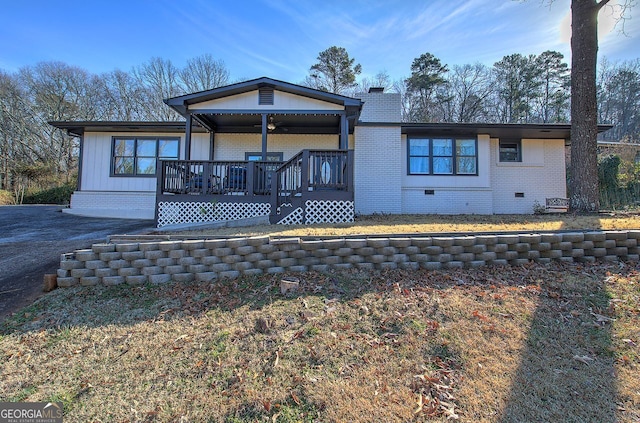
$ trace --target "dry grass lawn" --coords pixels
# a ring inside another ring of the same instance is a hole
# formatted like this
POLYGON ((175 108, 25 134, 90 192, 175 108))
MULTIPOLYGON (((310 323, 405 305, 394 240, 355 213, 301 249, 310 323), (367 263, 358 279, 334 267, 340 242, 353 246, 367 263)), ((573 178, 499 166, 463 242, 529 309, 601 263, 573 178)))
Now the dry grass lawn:
POLYGON ((638 264, 604 264, 497 267, 471 270, 365 273, 360 272, 299 274, 301 289, 288 297, 279 293, 280 274, 205 284, 70 288, 53 292, 2 324, 0 343, 0 401, 63 401, 66 422, 108 421, 113 422, 189 421, 242 422, 448 421, 485 422, 636 422, 640 420, 640 271, 638 264))
POLYGON ((371 215, 358 217, 354 223, 337 224, 295 225, 290 226, 276 225, 265 225, 240 228, 226 228, 179 232, 180 234, 198 236, 267 235, 288 236, 332 236, 384 234, 439 233, 464 233, 481 232, 579 230, 616 230, 640 228, 640 215, 631 213, 627 214, 611 214, 578 215, 568 214, 526 215, 371 215))

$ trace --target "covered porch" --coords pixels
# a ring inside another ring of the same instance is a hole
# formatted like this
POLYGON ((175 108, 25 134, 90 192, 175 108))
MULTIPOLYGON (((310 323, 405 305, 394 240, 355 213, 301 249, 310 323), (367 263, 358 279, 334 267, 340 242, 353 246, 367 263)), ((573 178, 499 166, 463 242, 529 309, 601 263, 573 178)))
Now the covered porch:
POLYGON ((286 162, 258 161, 199 161, 173 160, 161 161, 159 165, 156 199, 156 223, 158 227, 175 224, 208 222, 238 219, 268 215, 271 223, 312 223, 349 221, 353 219, 353 150, 313 150, 305 149, 286 162))
POLYGON ((272 223, 338 222, 353 219, 353 143, 350 139, 362 105, 360 100, 315 90, 266 78, 165 100, 166 104, 185 117, 184 160, 158 160, 155 221, 159 227, 179 223, 203 222, 269 215, 272 223), (203 148, 201 134, 194 142, 194 134, 204 129, 208 135, 208 145, 203 148), (320 216, 312 210, 324 209, 320 216), (347 211, 335 212, 336 206, 347 211))

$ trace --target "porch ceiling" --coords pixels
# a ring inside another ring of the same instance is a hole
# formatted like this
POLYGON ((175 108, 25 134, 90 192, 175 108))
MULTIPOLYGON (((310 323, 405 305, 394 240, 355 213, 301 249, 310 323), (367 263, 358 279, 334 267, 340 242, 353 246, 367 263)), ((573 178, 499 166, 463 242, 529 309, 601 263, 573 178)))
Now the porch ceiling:
MULTIPOLYGON (((307 113, 281 113, 276 112, 268 115, 268 122, 275 123, 276 129, 267 131, 270 133, 289 134, 340 134, 340 115, 323 113, 319 114, 307 113)), ((198 113, 194 111, 192 115, 198 122, 218 133, 261 133, 262 129, 261 125, 262 117, 260 113, 230 113, 226 112, 220 113, 198 113)), ((350 124, 349 131, 354 131, 350 124)))

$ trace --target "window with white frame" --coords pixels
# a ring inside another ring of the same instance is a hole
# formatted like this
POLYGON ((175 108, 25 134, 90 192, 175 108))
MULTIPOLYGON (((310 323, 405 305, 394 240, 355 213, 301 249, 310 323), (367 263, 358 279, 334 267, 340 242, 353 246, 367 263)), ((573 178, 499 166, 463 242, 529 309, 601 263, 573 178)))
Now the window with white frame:
POLYGON ((520 140, 499 140, 499 162, 522 162, 522 146, 520 140))
POLYGON ((416 137, 408 137, 408 174, 413 175, 477 175, 477 140, 469 138, 416 137))
POLYGON ((177 160, 179 152, 179 138, 157 137, 113 137, 112 142, 112 165, 111 169, 114 176, 154 176, 156 172, 156 162, 158 159, 163 160, 177 160))

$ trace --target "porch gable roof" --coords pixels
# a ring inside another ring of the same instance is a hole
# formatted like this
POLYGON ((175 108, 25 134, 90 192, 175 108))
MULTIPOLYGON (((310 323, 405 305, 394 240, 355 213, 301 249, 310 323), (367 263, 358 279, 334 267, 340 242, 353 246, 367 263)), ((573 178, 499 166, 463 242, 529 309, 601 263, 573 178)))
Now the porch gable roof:
POLYGON ((164 100, 165 104, 172 108, 185 117, 188 112, 188 106, 195 104, 223 98, 245 93, 257 90, 261 88, 271 88, 275 90, 326 102, 342 106, 345 108, 357 108, 358 110, 362 107, 363 103, 360 99, 349 97, 322 91, 286 82, 265 77, 259 78, 195 93, 169 98, 164 100))

